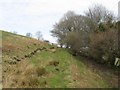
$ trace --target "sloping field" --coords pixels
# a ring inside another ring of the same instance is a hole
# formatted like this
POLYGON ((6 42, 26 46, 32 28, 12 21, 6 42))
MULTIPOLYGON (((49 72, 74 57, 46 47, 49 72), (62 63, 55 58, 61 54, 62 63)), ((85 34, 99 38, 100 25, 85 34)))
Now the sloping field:
MULTIPOLYGON (((58 48, 56 46, 50 45, 47 43, 38 41, 38 40, 10 33, 2 31, 2 56, 3 76, 2 74, 3 80, 3 86, 4 88, 11 87, 23 88, 27 87, 32 88, 32 87, 37 88, 45 87, 50 88, 94 88, 100 88, 117 87, 117 79, 115 79, 115 85, 112 85, 112 86, 104 79, 104 75, 101 75, 87 67, 88 66, 79 59, 73 56, 69 53, 68 53, 66 49, 58 48)), ((112 74, 108 72, 106 73, 110 74, 105 76, 111 76, 112 74)), ((99 72, 102 74, 105 74, 101 72, 99 72)))

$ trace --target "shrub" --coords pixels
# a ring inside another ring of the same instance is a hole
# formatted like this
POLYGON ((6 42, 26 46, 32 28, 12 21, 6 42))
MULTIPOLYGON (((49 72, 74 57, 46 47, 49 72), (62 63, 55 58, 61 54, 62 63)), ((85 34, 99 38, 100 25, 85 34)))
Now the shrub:
POLYGON ((55 66, 58 66, 59 65, 59 61, 51 61, 50 60, 49 65, 55 66))
POLYGON ((37 67, 36 69, 36 73, 38 77, 41 76, 45 75, 47 73, 45 69, 46 68, 41 67, 37 67))
POLYGON ((98 62, 102 63, 106 63, 110 65, 114 65, 115 57, 117 57, 118 53, 118 39, 117 41, 118 37, 117 34, 117 30, 109 30, 105 32, 101 32, 96 34, 96 33, 91 35, 90 40, 90 46, 89 53, 91 57, 95 58, 98 62))

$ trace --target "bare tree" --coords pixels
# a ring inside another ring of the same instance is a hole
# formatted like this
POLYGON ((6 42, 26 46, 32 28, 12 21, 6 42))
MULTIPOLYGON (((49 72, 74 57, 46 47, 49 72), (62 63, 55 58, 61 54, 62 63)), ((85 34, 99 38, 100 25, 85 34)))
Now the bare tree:
POLYGON ((37 39, 39 40, 43 40, 43 37, 40 31, 37 31, 36 34, 37 39))
POLYGON ((27 38, 28 37, 32 37, 32 34, 30 33, 26 33, 27 38))
POLYGON ((54 25, 54 28, 51 32, 53 36, 58 38, 58 42, 61 47, 62 47, 62 44, 63 46, 66 42, 64 40, 67 35, 67 33, 73 30, 73 22, 74 24, 73 19, 70 18, 73 18, 75 15, 75 13, 71 11, 69 11, 65 14, 64 14, 63 18, 57 23, 54 25))
POLYGON ((84 40, 80 40, 82 41, 81 45, 78 46, 82 46, 82 45, 86 47, 88 40, 89 35, 88 35, 91 31, 92 29, 93 31, 94 24, 93 26, 93 21, 90 19, 84 16, 75 14, 73 11, 73 13, 71 12, 67 12, 64 16, 58 23, 54 25, 54 29, 51 31, 53 36, 58 38, 58 43, 61 45, 65 45, 67 47, 72 46, 68 44, 70 44, 74 41, 71 41, 77 37, 76 36, 78 36, 77 38, 79 38, 79 37, 83 39, 84 40), (75 36, 75 38, 73 38, 74 36, 75 36), (73 35, 74 33, 75 35, 73 35), (70 38, 72 39, 69 39, 70 38))
POLYGON ((112 22, 115 18, 115 17, 111 11, 106 9, 104 6, 100 5, 95 5, 95 6, 88 9, 89 10, 85 12, 85 15, 94 21, 95 24, 97 25, 104 22, 107 23, 112 23, 112 22))
POLYGON ((18 34, 16 33, 18 32, 14 31, 11 33, 18 34))

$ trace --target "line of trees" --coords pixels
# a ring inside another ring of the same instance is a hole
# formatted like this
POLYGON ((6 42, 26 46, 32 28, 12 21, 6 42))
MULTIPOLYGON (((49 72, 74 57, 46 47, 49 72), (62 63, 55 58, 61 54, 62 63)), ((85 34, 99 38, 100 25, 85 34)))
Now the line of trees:
POLYGON ((76 14, 72 11, 68 11, 59 22, 54 25, 54 29, 51 32, 53 36, 58 38, 58 42, 61 47, 64 46, 67 48, 71 49, 72 52, 75 53, 83 55, 89 57, 93 58, 95 60, 100 63, 105 64, 112 66, 114 65, 115 60, 116 56, 120 58, 120 53, 118 49, 118 27, 116 26, 119 26, 115 16, 113 15, 111 11, 107 10, 104 6, 100 5, 96 5, 93 7, 88 9, 85 13, 85 15, 80 15, 76 14))
MULTIPOLYGON (((41 32, 39 31, 38 30, 35 34, 35 36, 36 36, 38 40, 43 40, 43 37, 41 32)), ((28 33, 26 33, 27 38, 28 37, 32 37, 32 35, 29 31, 28 33)))

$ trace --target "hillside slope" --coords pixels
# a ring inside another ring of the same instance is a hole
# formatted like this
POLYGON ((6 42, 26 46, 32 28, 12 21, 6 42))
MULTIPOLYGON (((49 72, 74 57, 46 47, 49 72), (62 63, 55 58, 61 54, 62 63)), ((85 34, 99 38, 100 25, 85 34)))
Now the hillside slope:
POLYGON ((86 65, 77 58, 73 56, 64 49, 60 48, 58 48, 55 46, 50 45, 47 43, 38 41, 38 40, 22 36, 6 32, 2 31, 2 53, 3 77, 3 86, 4 88, 9 87, 15 87, 19 88, 32 87, 36 88, 39 87, 61 88, 69 88, 73 87, 78 88, 87 88, 85 87, 92 88, 101 88, 99 87, 105 88, 112 87, 117 87, 117 81, 115 81, 116 86, 115 85, 111 86, 110 85, 102 76, 88 68, 86 65))

